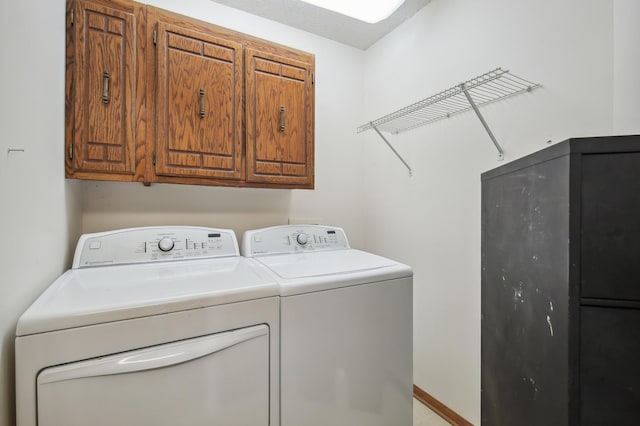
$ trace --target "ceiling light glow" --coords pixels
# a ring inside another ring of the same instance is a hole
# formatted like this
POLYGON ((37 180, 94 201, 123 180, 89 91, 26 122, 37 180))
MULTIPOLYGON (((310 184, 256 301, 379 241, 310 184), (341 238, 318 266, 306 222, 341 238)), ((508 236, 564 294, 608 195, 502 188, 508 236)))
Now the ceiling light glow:
POLYGON ((376 23, 387 18, 404 3, 405 0, 300 0, 306 3, 342 14, 368 23, 376 23))

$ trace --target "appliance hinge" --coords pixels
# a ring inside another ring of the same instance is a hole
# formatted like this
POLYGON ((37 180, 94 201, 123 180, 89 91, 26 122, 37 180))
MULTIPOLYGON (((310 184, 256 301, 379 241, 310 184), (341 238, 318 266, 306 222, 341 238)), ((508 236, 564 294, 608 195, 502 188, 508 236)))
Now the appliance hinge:
POLYGON ((156 152, 155 150, 152 155, 152 163, 155 167, 157 161, 157 157, 156 152))
POLYGON ((154 30, 153 33, 153 42, 154 46, 157 45, 157 30, 154 30))
POLYGON ((69 160, 73 160, 73 144, 71 143, 70 142, 68 150, 68 154, 69 160))
POLYGON ((71 8, 70 13, 70 22, 71 26, 74 26, 74 10, 75 9, 71 8))

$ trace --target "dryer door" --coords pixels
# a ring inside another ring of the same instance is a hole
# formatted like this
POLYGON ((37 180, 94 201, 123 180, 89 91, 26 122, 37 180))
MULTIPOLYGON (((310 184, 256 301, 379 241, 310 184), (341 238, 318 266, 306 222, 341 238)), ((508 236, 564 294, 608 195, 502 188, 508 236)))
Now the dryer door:
POLYGON ((193 426, 218 424, 225 425, 269 425, 269 329, 265 324, 162 345, 44 369, 38 376, 38 426, 133 425, 188 425, 193 426))

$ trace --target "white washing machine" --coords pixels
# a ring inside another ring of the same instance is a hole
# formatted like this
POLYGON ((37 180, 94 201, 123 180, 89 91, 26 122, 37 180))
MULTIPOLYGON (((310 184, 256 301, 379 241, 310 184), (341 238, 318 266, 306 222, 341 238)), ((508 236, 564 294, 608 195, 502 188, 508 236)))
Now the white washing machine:
POLYGON ((335 227, 296 225, 261 229, 245 232, 242 243, 242 255, 251 257, 270 271, 280 285, 280 378, 281 426, 412 426, 412 288, 413 274, 410 267, 379 256, 350 248, 344 230, 335 227))
POLYGON ((279 325, 278 287, 274 280, 249 260, 240 257, 236 238, 232 230, 191 227, 147 227, 84 235, 78 242, 72 268, 55 281, 19 319, 16 334, 16 374, 17 422, 18 426, 209 425, 278 425, 279 325))

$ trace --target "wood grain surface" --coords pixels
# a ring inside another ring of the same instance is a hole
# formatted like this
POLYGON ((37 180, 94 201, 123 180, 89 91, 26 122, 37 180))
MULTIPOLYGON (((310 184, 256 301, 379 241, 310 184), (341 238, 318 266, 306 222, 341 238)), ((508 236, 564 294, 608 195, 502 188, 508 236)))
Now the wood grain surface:
POLYGON ((156 182, 208 185, 314 189, 314 55, 161 9, 128 0, 67 0, 65 128, 65 176, 72 178, 142 182, 146 185, 156 182), (104 72, 108 72, 108 102, 103 102, 104 72))

